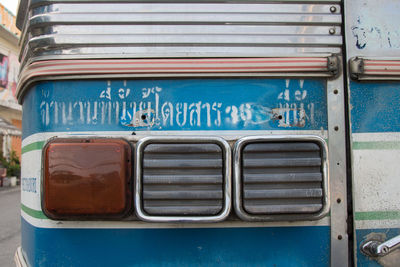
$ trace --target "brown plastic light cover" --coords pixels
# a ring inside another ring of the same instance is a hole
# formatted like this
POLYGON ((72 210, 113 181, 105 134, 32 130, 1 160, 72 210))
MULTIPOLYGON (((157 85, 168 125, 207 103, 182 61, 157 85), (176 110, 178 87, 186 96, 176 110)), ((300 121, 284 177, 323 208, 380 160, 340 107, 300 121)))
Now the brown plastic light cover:
POLYGON ((132 198, 131 167, 131 147, 127 141, 118 139, 55 139, 49 142, 44 149, 44 171, 42 204, 43 210, 47 216, 53 219, 96 218, 122 218, 130 211, 132 198))

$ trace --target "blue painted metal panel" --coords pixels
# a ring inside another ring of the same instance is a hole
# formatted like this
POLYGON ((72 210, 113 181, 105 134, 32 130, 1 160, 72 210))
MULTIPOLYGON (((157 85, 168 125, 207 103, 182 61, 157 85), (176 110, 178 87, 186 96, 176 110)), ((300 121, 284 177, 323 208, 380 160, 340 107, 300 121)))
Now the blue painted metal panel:
POLYGON ((179 80, 121 80, 51 81, 38 83, 32 87, 24 98, 23 137, 39 132, 60 131, 112 131, 171 130, 314 130, 327 129, 326 81, 321 79, 295 80, 273 79, 181 79, 179 80))
POLYGON ((376 82, 372 83, 350 82, 350 94, 352 131, 353 133, 374 132, 400 132, 400 82, 383 82, 385 83, 376 82))
POLYGON ((219 266, 223 265, 234 266, 329 266, 330 227, 326 226, 291 227, 251 228, 214 228, 192 229, 56 229, 36 228, 22 219, 21 227, 22 231, 22 247, 30 266, 166 266, 219 266))
MULTIPOLYGON (((398 235, 400 235, 400 230, 399 228, 395 228, 389 229, 390 228, 386 228, 382 229, 357 229, 356 232, 356 238, 358 246, 359 247, 365 240, 365 239, 369 234, 374 233, 383 233, 385 234, 387 239, 386 240, 390 239, 398 235)), ((376 261, 372 259, 361 253, 360 249, 358 247, 357 249, 357 266, 368 267, 380 267, 381 265, 376 261)))

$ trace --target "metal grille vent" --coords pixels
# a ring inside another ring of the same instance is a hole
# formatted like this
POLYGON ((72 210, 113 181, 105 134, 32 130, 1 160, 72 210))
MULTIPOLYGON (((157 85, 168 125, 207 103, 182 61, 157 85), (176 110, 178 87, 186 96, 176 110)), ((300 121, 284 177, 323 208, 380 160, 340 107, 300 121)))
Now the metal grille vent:
POLYGON ((273 220, 288 219, 290 220, 312 218, 324 211, 327 203, 326 188, 327 183, 325 175, 325 152, 324 147, 321 143, 313 141, 265 141, 261 142, 251 142, 244 145, 241 150, 242 155, 241 160, 241 173, 240 177, 241 191, 242 196, 240 205, 241 213, 245 215, 247 219, 254 219, 273 220))
POLYGON ((157 141, 153 141, 142 147, 142 158, 140 182, 141 184, 141 212, 148 216, 147 220, 159 220, 155 217, 168 217, 185 219, 186 218, 195 217, 200 220, 203 217, 218 217, 226 208, 226 174, 225 149, 216 143, 173 142, 165 143, 157 141))

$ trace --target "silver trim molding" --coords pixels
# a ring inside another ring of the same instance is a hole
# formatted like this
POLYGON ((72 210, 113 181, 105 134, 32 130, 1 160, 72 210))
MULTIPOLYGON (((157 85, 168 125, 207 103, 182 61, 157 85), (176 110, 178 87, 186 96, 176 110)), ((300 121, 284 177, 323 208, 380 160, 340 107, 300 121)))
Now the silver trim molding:
POLYGON ((226 219, 230 213, 231 209, 231 201, 232 203, 231 194, 232 189, 231 180, 231 150, 229 144, 222 138, 218 137, 188 136, 150 136, 139 140, 136 145, 135 158, 135 173, 134 182, 135 186, 134 191, 134 206, 137 217, 143 221, 152 222, 173 222, 198 223, 200 222, 209 223, 222 221, 226 219), (192 143, 196 144, 203 143, 213 143, 218 145, 221 147, 224 159, 224 202, 222 211, 218 214, 214 216, 153 216, 146 213, 143 208, 142 199, 142 184, 141 180, 142 174, 142 169, 143 151, 146 146, 154 142, 163 143, 192 143))
POLYGON ((274 136, 252 136, 244 137, 238 140, 235 145, 233 154, 234 160, 233 167, 234 195, 234 207, 237 215, 242 219, 246 221, 284 221, 307 220, 316 220, 320 219, 328 214, 330 206, 329 185, 328 159, 327 146, 325 140, 318 136, 310 135, 276 135, 274 136), (242 151, 245 146, 250 143, 261 142, 267 142, 269 141, 275 142, 284 141, 311 141, 319 143, 322 153, 322 164, 323 182, 322 180, 323 188, 323 208, 318 213, 312 214, 290 214, 268 215, 253 215, 245 211, 242 200, 242 178, 241 180, 242 172, 242 151))
POLYGON ((400 80, 400 59, 393 58, 389 59, 383 58, 378 58, 374 59, 370 58, 354 57, 349 60, 349 64, 350 76, 352 79, 361 81, 364 80, 400 80))

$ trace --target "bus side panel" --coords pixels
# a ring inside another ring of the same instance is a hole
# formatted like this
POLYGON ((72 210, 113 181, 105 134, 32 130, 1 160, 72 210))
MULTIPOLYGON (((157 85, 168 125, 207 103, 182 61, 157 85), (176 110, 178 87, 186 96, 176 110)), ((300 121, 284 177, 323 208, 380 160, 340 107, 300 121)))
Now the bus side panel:
POLYGON ((22 245, 25 256, 31 266, 166 266, 219 266, 223 265, 250 266, 329 266, 329 248, 330 230, 328 226, 310 227, 272 227, 250 228, 230 228, 164 229, 59 229, 39 228, 32 225, 22 219, 22 245))
POLYGON ((350 100, 349 104, 351 128, 353 183, 353 193, 355 240, 354 247, 358 266, 397 266, 400 261, 400 252, 396 251, 387 256, 378 258, 369 258, 359 250, 364 241, 373 239, 384 241, 397 236, 400 228, 400 166, 400 83, 392 79, 400 76, 384 65, 396 66, 400 53, 400 31, 398 26, 400 22, 400 2, 396 0, 345 0, 346 47, 347 61, 351 67, 350 62, 370 60, 375 61, 368 65, 374 72, 382 66, 382 73, 376 76, 369 74, 363 66, 359 70, 349 67, 352 77, 348 76, 348 84, 350 100), (364 75, 364 81, 352 80, 360 78, 357 71, 364 75), (392 261, 393 257, 397 257, 397 261, 392 261))
MULTIPOLYGON (((399 200, 400 194, 399 166, 400 158, 400 82, 380 83, 375 82, 363 83, 351 82, 350 100, 352 108, 351 112, 354 186, 354 193, 356 240, 359 266, 379 265, 361 253, 359 247, 367 240, 375 239, 383 241, 399 235, 400 219, 400 204, 399 200)), ((378 261, 388 260, 386 256, 378 261)))
POLYGON ((221 79, 203 80, 131 80, 62 81, 37 83, 24 97, 24 124, 22 184, 22 248, 25 258, 31 266, 120 266, 143 265, 186 266, 190 265, 291 266, 330 266, 330 241, 331 229, 329 216, 316 221, 261 223, 249 223, 236 219, 212 224, 169 224, 141 222, 133 215, 122 221, 57 221, 48 219, 41 209, 41 175, 42 147, 49 138, 56 136, 72 137, 81 135, 133 137, 138 138, 151 134, 184 134, 215 135, 239 137, 244 135, 259 134, 267 135, 285 133, 318 135, 327 139, 326 81, 315 79, 306 80, 262 79, 221 79), (135 116, 141 112, 156 116, 141 125, 133 126, 135 116), (199 102, 203 103, 200 120, 194 121, 196 106, 199 102), (173 104, 173 119, 167 117, 164 108, 168 107, 173 104), (185 124, 182 109, 187 106, 185 124), (212 108, 209 115, 207 107, 212 108), (147 111, 150 106, 153 111, 147 111))

